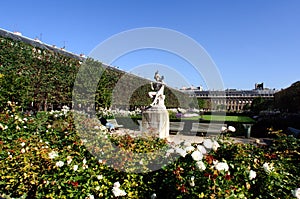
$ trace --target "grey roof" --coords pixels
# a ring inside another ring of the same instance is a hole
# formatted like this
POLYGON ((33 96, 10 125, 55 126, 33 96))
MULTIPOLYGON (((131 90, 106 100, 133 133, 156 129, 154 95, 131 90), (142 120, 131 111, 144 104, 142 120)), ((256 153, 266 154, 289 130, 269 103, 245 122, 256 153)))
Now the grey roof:
POLYGON ((81 60, 84 60, 85 58, 81 56, 67 51, 61 48, 58 48, 42 42, 42 41, 37 40, 33 39, 17 34, 0 28, 0 36, 13 39, 14 40, 24 42, 29 44, 35 47, 37 47, 41 49, 45 49, 53 51, 61 54, 66 56, 81 60))

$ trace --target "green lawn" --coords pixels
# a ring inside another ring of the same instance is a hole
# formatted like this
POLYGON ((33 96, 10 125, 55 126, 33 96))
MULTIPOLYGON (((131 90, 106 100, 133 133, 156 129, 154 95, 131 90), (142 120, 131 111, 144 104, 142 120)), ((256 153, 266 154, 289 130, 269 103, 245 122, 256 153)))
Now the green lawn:
POLYGON ((218 121, 233 122, 249 123, 253 123, 254 121, 253 119, 247 116, 230 116, 214 115, 203 115, 202 117, 200 116, 188 118, 184 118, 184 119, 189 120, 199 120, 201 118, 205 121, 210 121, 210 120, 214 121, 218 121))

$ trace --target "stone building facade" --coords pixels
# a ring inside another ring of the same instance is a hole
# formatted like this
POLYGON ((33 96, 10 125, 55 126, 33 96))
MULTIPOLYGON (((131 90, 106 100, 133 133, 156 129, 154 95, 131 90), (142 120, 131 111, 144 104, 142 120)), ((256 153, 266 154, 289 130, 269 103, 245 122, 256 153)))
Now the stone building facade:
POLYGON ((205 91, 198 87, 199 88, 195 88, 179 89, 183 92, 189 94, 190 97, 194 97, 210 101, 212 110, 216 110, 220 109, 228 111, 236 111, 238 112, 243 110, 245 105, 250 106, 255 98, 260 97, 266 99, 274 99, 274 94, 278 91, 274 89, 269 89, 263 88, 262 84, 259 85, 261 86, 256 86, 259 84, 255 84, 255 89, 251 90, 243 90, 231 89, 227 89, 223 91, 205 91))

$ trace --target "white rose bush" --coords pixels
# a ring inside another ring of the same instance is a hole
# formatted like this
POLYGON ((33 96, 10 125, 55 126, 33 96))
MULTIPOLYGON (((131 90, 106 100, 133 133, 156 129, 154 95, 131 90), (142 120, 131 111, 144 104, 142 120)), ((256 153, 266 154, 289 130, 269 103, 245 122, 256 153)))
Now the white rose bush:
POLYGON ((298 199, 300 199, 300 188, 296 188, 298 189, 292 190, 292 192, 293 196, 297 198, 298 199))
POLYGON ((14 102, 9 102, 6 110, 0 113, 0 198, 300 198, 300 156, 299 151, 300 141, 295 138, 278 134, 271 145, 266 147, 262 145, 233 143, 227 138, 221 141, 216 138, 205 138, 203 143, 195 144, 187 142, 171 143, 167 140, 153 137, 143 138, 134 138, 127 134, 121 136, 109 134, 106 129, 101 126, 92 119, 87 119, 77 124, 73 117, 75 113, 66 106, 60 111, 40 112, 35 115, 20 112, 14 102), (160 149, 165 151, 165 156, 169 158, 169 162, 157 170, 151 170, 149 165, 161 163, 158 157, 154 156, 136 160, 130 154, 107 154, 108 150, 105 140, 115 143, 123 151, 130 151, 134 153, 143 153, 160 149), (125 167, 135 165, 147 171, 143 173, 121 171, 111 166, 109 158, 116 156, 123 161, 115 162, 114 166, 125 167), (88 132, 84 137, 78 135, 75 124, 80 126, 88 132), (102 135, 100 143, 92 142, 88 135, 102 135), (91 154, 90 145, 93 151, 105 155, 97 157, 91 154))

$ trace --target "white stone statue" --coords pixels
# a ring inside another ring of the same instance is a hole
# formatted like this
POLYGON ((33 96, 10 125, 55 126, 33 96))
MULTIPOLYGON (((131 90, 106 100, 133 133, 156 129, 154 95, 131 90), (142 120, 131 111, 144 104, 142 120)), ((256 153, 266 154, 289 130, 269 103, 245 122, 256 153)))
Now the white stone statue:
POLYGON ((158 71, 156 71, 154 76, 155 82, 151 82, 151 89, 154 91, 148 92, 149 97, 153 98, 153 102, 142 112, 142 125, 141 131, 147 133, 153 134, 158 134, 159 138, 163 139, 169 137, 169 114, 164 103, 165 98, 164 91, 165 84, 164 81, 164 77, 159 75, 158 71))
POLYGON ((148 93, 149 97, 153 99, 153 101, 150 105, 150 107, 154 106, 158 106, 165 107, 164 103, 165 97, 164 92, 164 88, 165 84, 163 80, 164 80, 164 76, 160 76, 158 72, 159 71, 156 71, 154 77, 154 78, 156 81, 155 83, 151 82, 151 89, 153 90, 155 90, 148 93))

